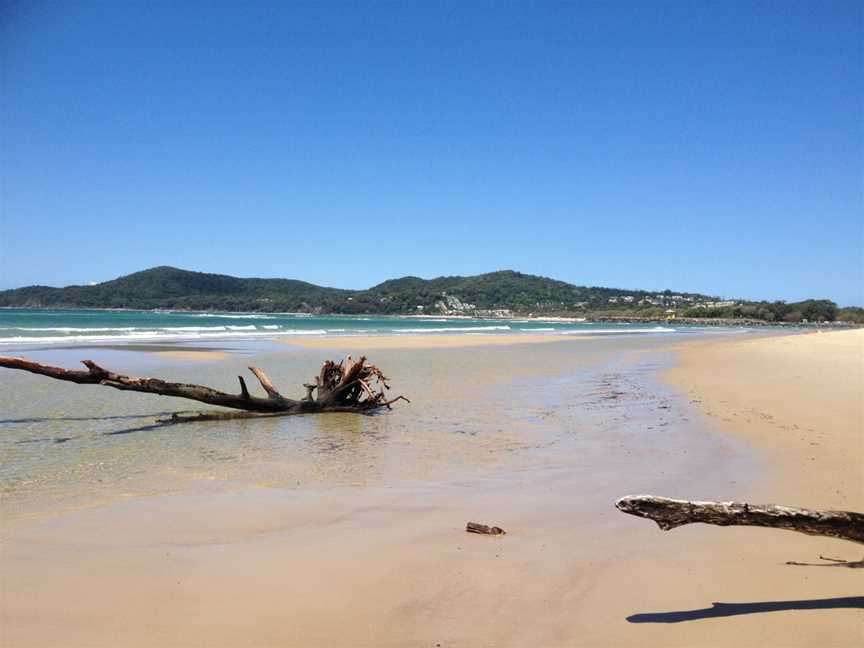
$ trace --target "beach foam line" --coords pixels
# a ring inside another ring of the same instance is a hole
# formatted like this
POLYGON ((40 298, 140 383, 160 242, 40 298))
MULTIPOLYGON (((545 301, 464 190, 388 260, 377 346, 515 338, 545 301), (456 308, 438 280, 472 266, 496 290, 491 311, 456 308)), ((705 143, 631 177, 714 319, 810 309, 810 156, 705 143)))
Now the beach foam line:
POLYGON ((566 335, 579 335, 612 334, 617 335, 636 334, 659 333, 671 333, 678 332, 678 329, 657 326, 659 327, 620 330, 598 329, 562 330, 559 334, 566 335))
POLYGON ((138 327, 0 327, 0 330, 7 331, 28 331, 33 332, 37 331, 54 332, 88 332, 95 331, 99 332, 116 331, 133 331, 138 330, 138 327))
POLYGON ((495 330, 511 330, 511 327, 507 325, 502 325, 498 326, 487 326, 465 327, 447 327, 425 328, 399 328, 393 329, 394 332, 405 333, 429 333, 452 332, 486 331, 495 330))
POLYGON ((0 338, 0 345, 69 343, 146 341, 186 340, 268 337, 321 336, 327 335, 328 331, 323 329, 306 330, 263 331, 255 330, 198 332, 194 331, 174 332, 161 332, 157 330, 137 331, 131 332, 125 335, 78 335, 56 336, 20 336, 5 338, 0 338))
POLYGON ((189 327, 179 326, 176 327, 171 326, 167 327, 153 327, 153 330, 164 331, 194 332, 213 331, 222 331, 226 330, 224 326, 212 326, 208 327, 196 326, 187 326, 189 327))
MULTIPOLYGON (((0 327, 0 331, 52 332, 70 333, 128 332, 144 331, 197 332, 235 330, 257 330, 256 325, 240 326, 224 326, 216 325, 214 326, 170 326, 160 327, 156 326, 146 327, 0 327)), ((261 326, 266 329, 278 329, 279 325, 261 326)))
POLYGON ((522 331, 535 332, 550 332, 555 331, 558 329, 552 328, 521 328, 518 330, 522 331))

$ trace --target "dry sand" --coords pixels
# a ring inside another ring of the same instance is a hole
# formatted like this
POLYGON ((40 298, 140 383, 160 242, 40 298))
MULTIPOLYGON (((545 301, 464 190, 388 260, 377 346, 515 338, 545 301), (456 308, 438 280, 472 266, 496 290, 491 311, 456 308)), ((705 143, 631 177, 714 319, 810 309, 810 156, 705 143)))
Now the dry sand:
MULTIPOLYGON (((580 466, 578 458, 548 455, 546 468, 441 483, 385 484, 376 487, 323 489, 314 494, 265 489, 234 494, 171 496, 137 499, 9 529, 3 550, 2 645, 23 646, 859 646, 864 638, 864 617, 860 569, 786 567, 785 560, 814 560, 820 553, 857 560, 862 551, 849 543, 766 529, 689 527, 662 534, 651 522, 623 516, 610 507, 634 466, 666 466, 650 446, 631 458, 623 440, 601 437, 595 439, 609 463, 580 466), (464 534, 461 527, 468 519, 505 526, 508 536, 492 538, 464 534), (714 601, 728 604, 717 612, 709 609, 714 601), (593 475, 587 484, 580 471, 593 475)), ((666 376, 725 431, 753 446, 766 472, 757 482, 743 467, 738 479, 719 479, 712 470, 734 459, 709 438, 683 438, 680 457, 686 476, 666 479, 663 496, 740 497, 822 507, 862 509, 861 445, 862 336, 859 332, 700 342, 681 348, 681 365, 666 376)), ((522 363, 539 353, 525 351, 517 360, 522 363)), ((552 355, 577 346, 548 347, 552 355)))
POLYGON ((666 375, 669 381, 689 394, 706 413, 720 421, 724 429, 753 443, 771 459, 764 482, 758 485, 753 494, 778 502, 786 502, 807 507, 864 510, 864 328, 850 331, 805 334, 753 340, 710 342, 690 345, 682 352, 680 364, 666 375))
MULTIPOLYGON (((776 530, 739 527, 728 528, 692 526, 668 532, 668 551, 648 559, 636 554, 609 569, 578 618, 595 620, 592 632, 584 636, 586 645, 728 646, 864 646, 864 586, 860 569, 786 566, 785 561, 817 562, 820 554, 850 560, 862 559, 862 548, 851 543, 776 530), (676 611, 711 607, 716 602, 735 605, 724 609, 737 615, 668 624, 676 611), (657 613, 658 624, 643 616, 639 625, 622 625, 607 602, 623 600, 629 609, 657 613)), ((749 339, 697 342, 680 348, 680 363, 664 377, 687 395, 725 431, 751 444, 763 457, 763 471, 758 481, 747 484, 741 499, 827 509, 864 510, 864 330, 749 339)), ((692 496, 685 491, 655 494, 687 499, 692 496)), ((700 485, 700 474, 693 472, 693 489, 700 485)), ((714 499, 734 499, 726 493, 717 492, 714 499)))

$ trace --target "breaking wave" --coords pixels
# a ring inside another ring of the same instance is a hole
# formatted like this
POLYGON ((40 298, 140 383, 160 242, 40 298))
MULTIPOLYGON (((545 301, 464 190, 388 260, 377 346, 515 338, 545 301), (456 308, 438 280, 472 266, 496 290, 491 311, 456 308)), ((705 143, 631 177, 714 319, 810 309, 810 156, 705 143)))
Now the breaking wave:
POLYGON ((620 329, 611 330, 607 329, 585 329, 561 331, 563 335, 584 335, 607 334, 620 335, 654 333, 672 333, 677 332, 677 329, 658 326, 651 328, 642 328, 620 329))
MULTIPOLYGON (((16 336, 4 338, 0 338, 0 345, 25 344, 44 344, 90 342, 165 341, 239 338, 297 336, 321 336, 326 335, 330 332, 325 329, 300 329, 275 331, 246 330, 246 327, 236 327, 244 330, 227 330, 223 327, 204 328, 206 330, 188 330, 195 327, 174 327, 155 330, 136 330, 127 332, 122 335, 99 334, 93 335, 33 336, 16 336)), ((96 329, 85 329, 91 331, 96 329)))
POLYGON ((478 331, 505 330, 509 330, 512 328, 507 325, 501 325, 499 326, 486 326, 464 327, 449 327, 427 328, 398 328, 392 329, 396 332, 405 333, 419 333, 442 332, 455 332, 478 331))

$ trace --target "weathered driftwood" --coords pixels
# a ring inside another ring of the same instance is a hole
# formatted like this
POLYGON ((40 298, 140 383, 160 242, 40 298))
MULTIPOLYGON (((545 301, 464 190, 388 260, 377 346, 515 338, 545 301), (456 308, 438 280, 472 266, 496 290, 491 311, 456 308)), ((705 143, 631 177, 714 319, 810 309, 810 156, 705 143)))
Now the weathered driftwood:
POLYGON ((770 504, 764 505, 734 502, 686 501, 646 495, 624 496, 616 502, 616 507, 623 512, 655 521, 661 529, 668 530, 691 523, 702 523, 723 526, 737 525, 766 527, 790 530, 810 535, 827 536, 864 544, 864 514, 845 511, 822 511, 770 504))
POLYGON ((305 384, 306 395, 300 400, 284 398, 261 368, 249 367, 268 396, 260 397, 251 395, 242 376, 238 376, 240 387, 240 394, 230 394, 199 385, 170 382, 156 378, 143 378, 126 376, 109 371, 89 360, 82 361, 88 370, 70 370, 41 364, 24 359, 0 356, 0 367, 22 370, 56 379, 82 384, 97 384, 119 389, 189 399, 209 404, 243 411, 237 412, 214 411, 188 414, 176 414, 162 422, 171 423, 327 412, 345 412, 368 413, 381 408, 388 408, 398 400, 409 400, 401 396, 389 400, 384 392, 390 388, 383 373, 363 357, 355 361, 349 356, 342 362, 325 361, 313 384, 305 384))
POLYGON ((483 524, 472 522, 468 522, 466 526, 466 531, 472 533, 491 535, 504 535, 506 532, 498 526, 488 526, 483 524))

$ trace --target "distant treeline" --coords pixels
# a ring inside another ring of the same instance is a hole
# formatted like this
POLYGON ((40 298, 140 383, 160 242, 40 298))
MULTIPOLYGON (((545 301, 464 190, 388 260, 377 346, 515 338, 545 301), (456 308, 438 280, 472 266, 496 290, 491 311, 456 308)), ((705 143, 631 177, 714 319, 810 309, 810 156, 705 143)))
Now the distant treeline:
POLYGON ((412 276, 390 280, 365 290, 346 290, 319 286, 298 280, 249 278, 189 271, 162 266, 93 285, 60 288, 33 286, 0 292, 0 306, 28 308, 108 308, 188 310, 236 312, 293 312, 347 314, 426 314, 459 313, 479 315, 587 315, 598 312, 645 317, 663 316, 670 310, 687 317, 736 318, 783 322, 846 320, 864 322, 864 311, 860 308, 838 309, 835 303, 825 300, 812 300, 791 304, 781 302, 737 303, 731 306, 713 307, 719 298, 695 293, 656 292, 580 286, 547 278, 510 271, 502 271, 469 277, 451 276, 426 280, 412 276))
POLYGON ((771 322, 826 322, 843 321, 864 323, 864 309, 857 307, 838 308, 837 304, 829 300, 806 300, 801 302, 789 303, 780 301, 774 302, 748 302, 726 307, 706 309, 694 308, 686 309, 680 314, 684 317, 712 317, 734 319, 753 319, 771 322))

